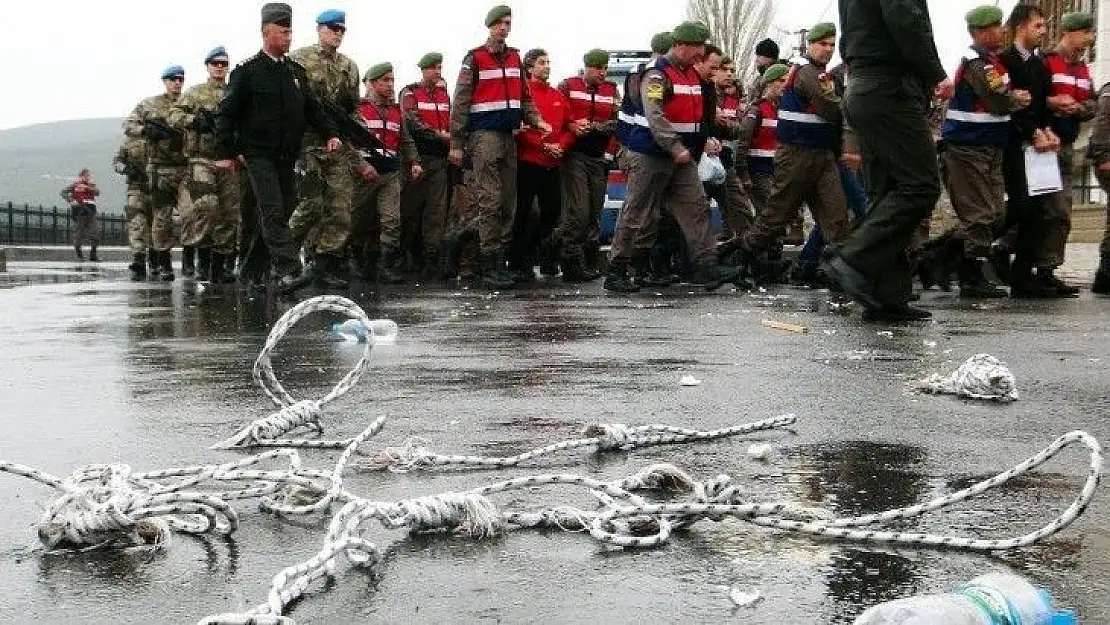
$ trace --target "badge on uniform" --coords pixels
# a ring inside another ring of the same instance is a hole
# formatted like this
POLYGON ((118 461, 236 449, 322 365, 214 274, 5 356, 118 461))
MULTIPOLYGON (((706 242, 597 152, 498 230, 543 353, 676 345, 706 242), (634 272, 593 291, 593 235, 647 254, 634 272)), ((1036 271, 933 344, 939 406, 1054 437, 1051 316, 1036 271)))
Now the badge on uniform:
POLYGON ((1001 92, 1005 90, 1005 83, 1003 79, 995 68, 988 65, 985 69, 986 77, 989 87, 992 91, 1001 92))
POLYGON ((823 91, 828 94, 835 92, 835 84, 831 76, 827 73, 821 73, 819 78, 820 85, 823 91))
POLYGON ((655 101, 661 101, 664 97, 665 88, 662 80, 657 78, 649 81, 645 86, 645 96, 649 99, 655 101))

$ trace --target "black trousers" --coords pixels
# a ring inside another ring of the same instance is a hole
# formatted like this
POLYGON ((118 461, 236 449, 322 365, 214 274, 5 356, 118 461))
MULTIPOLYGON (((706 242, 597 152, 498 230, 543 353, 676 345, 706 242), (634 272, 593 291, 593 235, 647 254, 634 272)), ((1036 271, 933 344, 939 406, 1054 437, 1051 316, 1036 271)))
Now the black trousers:
POLYGON ((280 276, 299 272, 301 266, 289 226, 289 222, 296 200, 296 191, 294 183, 294 160, 262 156, 248 156, 246 167, 255 201, 252 218, 248 218, 248 212, 244 210, 243 217, 244 266, 259 267, 262 257, 268 256, 273 270, 280 276))
POLYGON ((539 245, 543 241, 550 241, 558 224, 561 212, 562 193, 559 167, 548 168, 536 166, 523 162, 518 162, 517 181, 517 205, 513 225, 513 234, 509 249, 508 259, 512 267, 519 268, 532 268, 535 264, 539 245), (539 211, 538 218, 533 218, 533 204, 538 204, 539 211))
POLYGON ((1025 274, 1032 268, 1044 236, 1043 217, 1045 208, 1043 203, 1045 196, 1029 196, 1026 178, 1023 145, 1012 141, 1004 152, 1003 167, 1003 177, 1007 198, 1005 227, 999 235, 1016 226, 1016 241, 1014 266, 1015 272, 1025 274))
POLYGON ((926 88, 913 76, 856 72, 849 83, 844 102, 845 117, 857 133, 862 153, 864 181, 870 197, 869 214, 841 246, 838 253, 850 265, 870 278, 875 297, 888 306, 899 306, 908 302, 912 292, 912 271, 908 253, 915 231, 937 202, 941 186, 935 145, 926 118, 926 88))

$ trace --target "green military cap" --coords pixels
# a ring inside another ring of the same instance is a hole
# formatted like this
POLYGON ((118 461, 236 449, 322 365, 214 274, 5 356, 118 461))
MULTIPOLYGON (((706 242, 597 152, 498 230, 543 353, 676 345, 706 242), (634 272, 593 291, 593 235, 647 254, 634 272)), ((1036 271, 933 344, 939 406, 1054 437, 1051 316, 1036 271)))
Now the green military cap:
POLYGON ((983 5, 972 9, 966 14, 965 18, 968 28, 984 28, 995 25, 1000 25, 1004 19, 1004 14, 1001 8, 991 5, 983 5))
POLYGON ((706 25, 697 21, 686 21, 676 27, 672 32, 672 36, 675 43, 685 43, 704 44, 710 37, 710 31, 706 25))
POLYGON ((1061 31, 1066 32, 1085 30, 1089 30, 1094 28, 1094 17, 1090 13, 1076 12, 1071 12, 1063 15, 1061 22, 1061 31))
POLYGON ((585 67, 594 68, 602 68, 608 66, 609 56, 608 52, 599 48, 595 48, 587 52, 583 57, 583 62, 585 67))
POLYGON ((807 39, 809 43, 813 43, 829 37, 836 36, 837 32, 836 25, 830 22, 822 22, 811 27, 808 32, 807 39))
POLYGON ((388 73, 392 73, 394 69, 391 63, 387 62, 383 62, 374 65, 368 69, 364 76, 364 80, 375 80, 383 76, 388 73))
POLYGON ((495 23, 505 17, 508 17, 512 15, 511 8, 505 5, 498 5, 489 10, 485 19, 485 26, 490 27, 495 23))
POLYGON ((421 57, 418 63, 418 68, 422 70, 433 66, 442 64, 443 58, 443 54, 436 52, 430 52, 421 57))
POLYGON ((766 85, 779 79, 789 73, 789 68, 786 64, 779 63, 768 66, 760 77, 760 85, 766 85))
POLYGON ((670 32, 661 32, 653 36, 651 40, 650 45, 652 52, 658 54, 665 54, 673 47, 674 39, 670 32))

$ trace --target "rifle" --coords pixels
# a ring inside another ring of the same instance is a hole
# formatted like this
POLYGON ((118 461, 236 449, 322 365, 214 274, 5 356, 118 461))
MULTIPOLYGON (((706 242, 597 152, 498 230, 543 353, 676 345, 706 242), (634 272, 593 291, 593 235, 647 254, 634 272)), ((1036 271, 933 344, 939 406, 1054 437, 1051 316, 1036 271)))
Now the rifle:
POLYGON ((391 153, 377 136, 337 105, 323 98, 317 98, 323 111, 335 126, 341 138, 348 142, 358 151, 360 155, 380 173, 390 173, 399 169, 400 164, 398 155, 391 153))
POLYGON ((166 139, 171 141, 170 147, 171 151, 179 152, 183 149, 184 137, 182 133, 169 125, 166 121, 159 118, 149 118, 143 122, 144 127, 150 127, 156 129, 161 136, 158 138, 149 137, 155 141, 160 141, 166 139))
POLYGON ((210 134, 215 132, 215 118, 212 110, 207 109, 197 110, 194 116, 193 128, 198 132, 204 134, 210 134))

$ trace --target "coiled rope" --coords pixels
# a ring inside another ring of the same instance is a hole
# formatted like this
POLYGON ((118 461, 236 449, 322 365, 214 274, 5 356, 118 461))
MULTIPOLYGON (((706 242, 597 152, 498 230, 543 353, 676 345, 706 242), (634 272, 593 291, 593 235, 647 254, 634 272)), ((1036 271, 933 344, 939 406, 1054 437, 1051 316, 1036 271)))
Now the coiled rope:
POLYGON ((995 357, 988 354, 977 354, 969 358, 949 375, 933 374, 917 383, 917 389, 924 392, 936 394, 950 394, 968 398, 1010 402, 1018 400, 1019 396, 1014 375, 1004 363, 995 357))

